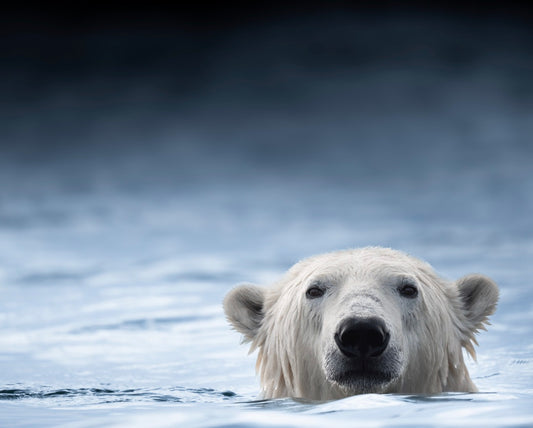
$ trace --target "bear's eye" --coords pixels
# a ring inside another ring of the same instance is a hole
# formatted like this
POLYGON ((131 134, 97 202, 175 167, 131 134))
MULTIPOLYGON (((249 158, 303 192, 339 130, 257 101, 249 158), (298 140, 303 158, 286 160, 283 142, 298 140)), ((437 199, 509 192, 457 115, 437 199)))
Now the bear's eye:
POLYGON ((413 298, 417 297, 418 293, 418 290, 416 286, 412 284, 405 284, 399 287, 399 292, 401 296, 408 298, 413 298))
POLYGON ((311 286, 306 292, 306 297, 309 299, 313 299, 322 297, 325 293, 325 291, 321 288, 317 286, 311 286))

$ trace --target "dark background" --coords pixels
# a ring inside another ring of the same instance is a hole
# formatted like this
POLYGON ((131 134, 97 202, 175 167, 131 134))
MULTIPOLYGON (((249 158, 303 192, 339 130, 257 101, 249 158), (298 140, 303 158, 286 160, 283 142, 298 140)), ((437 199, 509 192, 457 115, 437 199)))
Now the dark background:
MULTIPOLYGON (((395 198, 410 198, 409 218, 432 219, 441 198, 454 207, 468 202, 472 222, 489 218, 501 223, 520 212, 515 224, 528 225, 530 180, 529 163, 532 158, 533 112, 533 31, 530 9, 502 2, 465 3, 431 2, 331 2, 222 3, 214 5, 204 2, 169 8, 158 4, 135 6, 126 3, 59 5, 28 7, 19 4, 1 14, 0 103, 0 174, 4 211, 16 198, 53 200, 58 195, 96 195, 116 190, 122 194, 203 195, 205 191, 228 196, 219 203, 233 204, 240 198, 240 209, 263 210, 262 200, 269 200, 284 212, 300 217, 287 201, 310 200, 338 191, 327 203, 340 206, 369 194, 383 197, 378 210, 394 212, 395 198), (236 188, 254 193, 255 200, 235 195, 236 188)), ((454 213, 440 215, 462 222, 454 213)), ((197 208, 199 217, 207 215, 204 208, 197 208)), ((139 207, 149 203, 139 198, 139 207)))
MULTIPOLYGON (((407 74, 424 79, 446 71, 451 81, 482 67, 492 73, 517 74, 516 92, 523 91, 523 101, 529 101, 532 39, 531 9, 512 2, 463 3, 459 2, 310 2, 193 3, 171 7, 160 4, 94 3, 41 5, 34 7, 17 5, 2 12, 0 22, 2 28, 0 81, 3 145, 27 159, 61 155, 75 146, 89 144, 88 134, 103 132, 89 143, 104 146, 121 144, 119 133, 127 130, 139 136, 137 144, 147 145, 168 122, 207 119, 213 132, 233 133, 236 127, 264 112, 278 109, 290 115, 306 115, 306 105, 340 97, 326 84, 331 81, 362 80, 365 73, 378 75, 388 68, 402 79, 407 74), (326 87, 319 96, 315 94, 319 86, 326 87), (308 89, 305 79, 315 79, 308 89), (484 63, 492 55, 497 61, 484 63)), ((384 95, 371 89, 366 96, 380 99, 376 108, 384 108, 397 94, 384 95)), ((356 100, 341 111, 364 109, 364 102, 356 100)), ((432 88, 424 94, 413 94, 416 98, 433 96, 432 88)), ((283 141, 283 145, 300 143, 283 141)), ((267 145, 279 144, 270 140, 267 145)))

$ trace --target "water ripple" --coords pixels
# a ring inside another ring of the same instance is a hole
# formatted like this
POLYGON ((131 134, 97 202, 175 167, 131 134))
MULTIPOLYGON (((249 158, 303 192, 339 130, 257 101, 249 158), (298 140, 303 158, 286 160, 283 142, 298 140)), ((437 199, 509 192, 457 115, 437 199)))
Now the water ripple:
POLYGON ((127 320, 117 323, 85 326, 70 331, 71 334, 88 333, 113 330, 141 330, 153 328, 158 328, 170 325, 207 320, 215 317, 211 315, 188 315, 186 316, 150 318, 127 320))
POLYGON ((173 387, 166 390, 160 388, 152 389, 111 389, 105 388, 49 389, 35 390, 28 388, 14 388, 0 389, 0 400, 12 400, 35 399, 43 400, 48 399, 72 399, 92 397, 104 399, 102 401, 97 401, 106 403, 115 402, 140 401, 147 402, 172 402, 177 403, 211 401, 214 399, 221 400, 227 400, 238 395, 231 391, 219 391, 208 388, 195 388, 173 387))

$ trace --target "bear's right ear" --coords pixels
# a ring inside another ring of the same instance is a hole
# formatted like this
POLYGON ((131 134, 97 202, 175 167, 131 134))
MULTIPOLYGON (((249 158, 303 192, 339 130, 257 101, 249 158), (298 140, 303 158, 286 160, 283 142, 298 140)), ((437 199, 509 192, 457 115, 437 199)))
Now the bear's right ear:
POLYGON ((244 335, 244 341, 251 341, 256 335, 263 319, 264 293, 264 289, 260 287, 252 285, 241 285, 230 291, 226 296, 223 303, 225 313, 228 320, 236 330, 244 335))
POLYGON ((462 302, 466 317, 471 322, 471 330, 474 332, 483 327, 483 324, 487 322, 488 316, 494 314, 499 296, 498 286, 489 278, 482 275, 472 274, 465 276, 457 281, 457 285, 460 297, 462 302))

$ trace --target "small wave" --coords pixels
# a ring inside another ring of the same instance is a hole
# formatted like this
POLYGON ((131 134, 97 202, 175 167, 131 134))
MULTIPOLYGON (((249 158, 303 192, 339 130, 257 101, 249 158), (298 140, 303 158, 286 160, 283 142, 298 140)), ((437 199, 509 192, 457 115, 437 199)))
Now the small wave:
POLYGON ((406 402, 415 403, 426 403, 440 402, 442 403, 447 402, 470 401, 475 401, 477 396, 479 396, 479 393, 461 392, 443 392, 445 393, 429 394, 418 394, 403 396, 401 394, 397 394, 399 398, 406 402))
POLYGON ((53 271, 49 272, 36 272, 27 274, 17 278, 16 282, 21 284, 42 285, 47 285, 70 283, 78 283, 81 281, 86 279, 92 272, 72 272, 53 271))
POLYGON ((62 396, 96 395, 114 394, 118 392, 113 390, 96 388, 82 388, 78 389, 62 389, 47 391, 34 391, 30 389, 6 389, 0 390, 0 400, 11 400, 27 398, 37 398, 41 399, 46 398, 50 398, 62 396))
POLYGON ((0 400, 44 399, 72 399, 93 397, 101 400, 96 401, 103 402, 146 401, 183 403, 184 402, 199 402, 206 401, 206 396, 212 399, 226 400, 230 398, 237 397, 237 394, 231 391, 219 391, 207 388, 199 388, 199 389, 179 387, 173 387, 165 390, 161 389, 123 389, 93 388, 76 388, 35 390, 22 388, 0 389, 0 400))
POLYGON ((187 316, 183 316, 162 318, 151 318, 127 320, 117 323, 85 326, 70 331, 71 334, 88 333, 100 331, 115 330, 142 330, 152 328, 157 328, 166 326, 176 324, 207 320, 214 317, 210 315, 191 315, 187 316))
POLYGON ((240 280, 240 276, 234 272, 215 272, 193 271, 189 271, 187 272, 175 273, 169 274, 165 276, 165 280, 169 282, 198 282, 221 283, 231 283, 236 282, 240 280))

